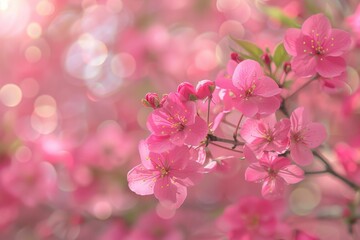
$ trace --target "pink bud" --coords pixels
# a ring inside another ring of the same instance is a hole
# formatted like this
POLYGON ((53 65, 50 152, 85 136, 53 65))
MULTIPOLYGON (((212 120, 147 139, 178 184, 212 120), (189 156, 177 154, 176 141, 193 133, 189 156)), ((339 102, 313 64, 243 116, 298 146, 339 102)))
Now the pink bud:
POLYGON ((267 54, 269 53, 264 53, 261 57, 261 58, 266 65, 270 66, 271 62, 271 59, 269 55, 267 54))
POLYGON ((142 102, 145 106, 154 108, 155 109, 161 107, 161 106, 158 94, 156 93, 148 93, 145 95, 145 99, 142 99, 142 102))
POLYGON ((215 89, 215 84, 213 81, 207 80, 203 80, 199 82, 198 83, 196 87, 196 94, 197 98, 202 99, 206 98, 211 96, 215 89))
POLYGON ((196 94, 195 88, 194 87, 191 83, 187 82, 184 82, 178 85, 177 91, 186 101, 191 100, 195 100, 197 99, 196 94))
POLYGON ((283 68, 283 69, 286 74, 290 72, 291 70, 291 63, 289 62, 285 62, 283 68))
POLYGON ((238 63, 240 63, 243 59, 237 54, 239 53, 233 52, 232 52, 230 56, 232 60, 238 63))

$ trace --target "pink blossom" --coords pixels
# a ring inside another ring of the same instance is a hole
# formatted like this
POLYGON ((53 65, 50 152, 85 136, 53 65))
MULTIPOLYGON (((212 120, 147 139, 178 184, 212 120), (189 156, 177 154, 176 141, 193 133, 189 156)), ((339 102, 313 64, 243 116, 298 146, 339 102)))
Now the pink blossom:
POLYGON ((275 82, 275 81, 264 75, 263 71, 259 63, 253 60, 244 60, 237 65, 232 76, 232 82, 225 78, 219 78, 216 83, 219 87, 231 90, 230 96, 232 99, 233 106, 240 110, 246 117, 252 117, 256 114, 270 114, 275 112, 280 107, 280 99, 276 96, 282 91, 275 82))
POLYGON ((291 162, 288 158, 284 157, 278 157, 277 154, 271 153, 265 153, 258 163, 252 163, 247 169, 245 173, 245 180, 252 182, 262 182, 262 195, 267 198, 275 198, 281 196, 283 193, 287 184, 294 184, 299 182, 304 179, 304 173, 302 169, 295 165, 291 164, 291 162))
POLYGON ((178 94, 174 93, 170 93, 166 99, 162 108, 155 109, 148 118, 147 125, 152 134, 147 140, 150 150, 160 152, 170 149, 175 145, 179 146, 186 144, 196 146, 204 139, 208 131, 207 123, 197 115, 195 103, 190 101, 182 102, 178 94))
POLYGON ((196 87, 196 94, 197 98, 202 99, 206 98, 211 96, 215 89, 215 84, 213 81, 207 80, 203 80, 199 82, 198 83, 196 87))
POLYGON ((161 204, 170 208, 177 208, 181 206, 187 195, 187 187, 194 185, 194 181, 200 176, 201 165, 192 159, 188 148, 184 146, 174 148, 173 150, 167 152, 159 153, 150 152, 147 145, 143 142, 140 142, 139 148, 142 164, 139 165, 130 170, 127 177, 129 184, 129 188, 134 192, 140 195, 149 195, 154 194, 161 204))
POLYGON ((159 108, 157 107, 161 107, 161 106, 158 94, 154 93, 147 93, 145 96, 145 97, 142 101, 145 106, 152 107, 154 109, 159 108))
POLYGON ((329 78, 320 77, 319 80, 321 84, 321 86, 323 90, 331 93, 332 92, 337 92, 344 88, 346 85, 347 79, 347 75, 346 71, 337 76, 329 78))
POLYGON ((340 75, 341 73, 345 71, 346 65, 343 55, 349 49, 351 42, 350 35, 345 31, 337 29, 332 29, 329 20, 322 14, 318 14, 310 17, 303 24, 301 30, 293 28, 287 30, 284 41, 284 45, 287 52, 294 57, 292 60, 292 68, 297 75, 302 76, 309 76, 317 74, 328 78, 340 75))
POLYGON ((190 83, 188 82, 184 82, 178 85, 177 91, 182 98, 183 101, 195 100, 197 99, 195 87, 190 83))
POLYGON ((263 151, 275 151, 281 153, 285 151, 288 147, 289 140, 288 135, 290 128, 290 121, 287 119, 282 119, 281 121, 277 122, 274 114, 269 116, 258 120, 254 119, 247 119, 245 123, 242 126, 240 130, 241 137, 246 141, 248 147, 252 149, 258 156, 262 154, 263 151))
POLYGON ((229 240, 248 239, 274 239, 277 229, 276 229, 279 224, 277 218, 275 214, 275 209, 271 202, 264 199, 253 197, 246 197, 248 198, 243 198, 236 204, 230 206, 226 208, 223 215, 219 219, 218 223, 220 228, 225 231, 227 235, 229 240))
POLYGON ((290 119, 291 124, 290 131, 290 154, 292 158, 297 164, 302 165, 309 165, 313 160, 313 155, 311 149, 315 148, 324 142, 327 136, 326 131, 323 125, 319 123, 314 123, 310 121, 307 111, 303 107, 299 107, 292 112, 290 119))

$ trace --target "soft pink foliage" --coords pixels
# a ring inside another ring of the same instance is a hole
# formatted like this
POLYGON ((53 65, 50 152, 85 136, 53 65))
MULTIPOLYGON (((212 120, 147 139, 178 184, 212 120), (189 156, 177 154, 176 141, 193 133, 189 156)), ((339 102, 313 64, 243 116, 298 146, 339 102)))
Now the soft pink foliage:
POLYGON ((304 171, 296 165, 292 164, 288 158, 284 157, 280 157, 273 153, 265 153, 262 157, 257 163, 252 163, 247 169, 245 173, 245 180, 252 182, 262 182, 262 195, 266 198, 278 198, 282 196, 284 192, 285 188, 287 184, 294 184, 299 182, 304 179, 304 171))
POLYGON ((293 56, 292 68, 298 76, 311 76, 317 73, 323 77, 329 78, 338 76, 345 71, 346 63, 343 55, 348 51, 351 43, 350 36, 347 32, 337 29, 332 29, 330 22, 323 14, 318 14, 312 16, 305 21, 300 29, 291 28, 286 31, 284 43, 285 48, 289 54, 293 56))

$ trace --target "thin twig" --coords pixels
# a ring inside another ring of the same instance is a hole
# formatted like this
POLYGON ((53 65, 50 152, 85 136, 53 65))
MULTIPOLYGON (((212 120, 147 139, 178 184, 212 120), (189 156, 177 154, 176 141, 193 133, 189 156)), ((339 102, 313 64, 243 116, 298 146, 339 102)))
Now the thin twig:
POLYGON ((210 144, 211 144, 218 147, 231 151, 237 152, 240 153, 244 153, 241 151, 233 149, 220 145, 213 142, 210 142, 210 144))

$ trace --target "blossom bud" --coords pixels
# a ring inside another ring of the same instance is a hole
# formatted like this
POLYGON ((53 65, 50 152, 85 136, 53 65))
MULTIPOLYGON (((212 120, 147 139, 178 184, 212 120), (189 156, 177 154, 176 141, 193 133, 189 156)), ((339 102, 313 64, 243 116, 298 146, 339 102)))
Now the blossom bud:
POLYGON ((195 100, 197 99, 196 94, 195 88, 194 87, 191 83, 185 82, 182 83, 178 85, 177 91, 186 101, 191 100, 195 100))
POLYGON ((268 66, 270 66, 271 62, 271 59, 268 53, 264 53, 261 57, 262 61, 268 66))
POLYGON ((142 101, 143 105, 147 107, 152 107, 154 109, 161 107, 161 106, 158 94, 154 93, 147 93, 145 96, 144 100, 143 98, 142 101))
POLYGON ((239 63, 243 60, 239 55, 238 53, 234 52, 232 52, 230 56, 232 60, 238 63, 239 63))
POLYGON ((198 83, 196 87, 196 95, 199 99, 203 99, 211 96, 215 89, 215 83, 213 81, 207 80, 203 80, 199 82, 198 83))
POLYGON ((285 62, 283 66, 283 69, 286 74, 288 74, 291 70, 291 63, 289 62, 285 62))

